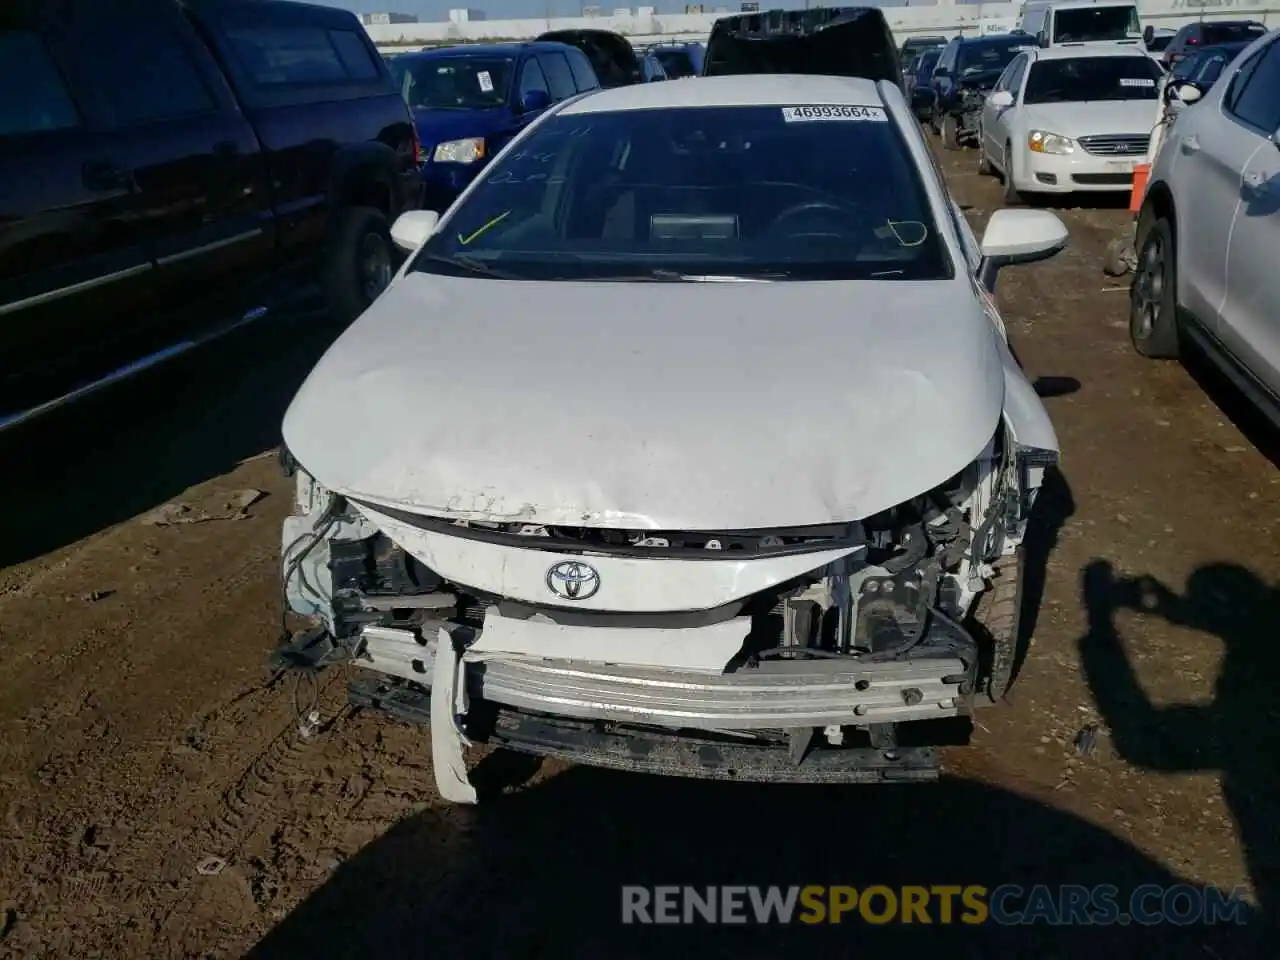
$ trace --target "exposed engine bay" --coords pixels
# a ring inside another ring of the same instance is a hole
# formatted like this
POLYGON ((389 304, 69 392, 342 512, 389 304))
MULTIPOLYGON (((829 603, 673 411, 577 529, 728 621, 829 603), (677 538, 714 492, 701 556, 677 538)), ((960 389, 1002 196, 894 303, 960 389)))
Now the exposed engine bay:
POLYGON ((978 699, 995 699, 1010 679, 1017 625, 984 623, 978 600, 1002 567, 1015 586, 1027 516, 1045 468, 1057 453, 1019 448, 1003 425, 973 463, 935 488, 874 516, 845 524, 744 531, 665 532, 453 520, 342 499, 298 469, 297 511, 285 524, 283 574, 288 607, 317 624, 282 650, 277 662, 318 665, 347 660, 372 672, 352 686, 352 700, 432 724, 434 758, 457 778, 453 799, 470 800, 460 743, 491 742, 597 764, 688 775, 780 780, 918 779, 936 774, 930 743, 907 747, 919 722, 964 717, 978 699), (801 570, 762 589, 720 600, 710 591, 696 609, 597 610, 574 608, 573 600, 632 569, 637 562, 699 582, 725 566, 801 570), (495 593, 448 576, 442 541, 466 550, 501 550, 502 563, 533 554, 542 582, 495 593))

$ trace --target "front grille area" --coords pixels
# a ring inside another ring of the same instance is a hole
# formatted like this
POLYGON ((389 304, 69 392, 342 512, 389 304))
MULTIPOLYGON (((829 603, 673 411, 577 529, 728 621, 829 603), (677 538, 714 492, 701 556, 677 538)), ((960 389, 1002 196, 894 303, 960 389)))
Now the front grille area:
POLYGON ((1088 152, 1095 155, 1124 157, 1144 155, 1148 147, 1149 136, 1136 134, 1120 134, 1118 135, 1094 135, 1077 138, 1080 145, 1088 152))

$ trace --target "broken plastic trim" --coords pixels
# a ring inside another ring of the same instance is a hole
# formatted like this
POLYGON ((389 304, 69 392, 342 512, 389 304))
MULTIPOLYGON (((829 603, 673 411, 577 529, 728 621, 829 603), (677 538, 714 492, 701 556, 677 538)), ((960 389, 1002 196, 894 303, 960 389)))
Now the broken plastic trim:
POLYGON ((861 522, 769 529, 728 531, 692 531, 680 532, 610 528, 581 528, 588 533, 597 535, 588 539, 553 535, 533 536, 469 525, 377 504, 353 500, 351 502, 415 527, 453 537, 475 540, 509 547, 565 553, 590 553, 594 555, 722 561, 729 558, 777 557, 862 546, 866 542, 861 522), (607 533, 642 536, 647 539, 687 539, 732 541, 739 544, 728 548, 669 546, 639 546, 629 543, 610 543, 602 537, 607 533), (793 538, 801 542, 786 543, 783 538, 793 538), (776 546, 762 543, 778 539, 776 546), (758 541, 749 545, 741 541, 758 541))

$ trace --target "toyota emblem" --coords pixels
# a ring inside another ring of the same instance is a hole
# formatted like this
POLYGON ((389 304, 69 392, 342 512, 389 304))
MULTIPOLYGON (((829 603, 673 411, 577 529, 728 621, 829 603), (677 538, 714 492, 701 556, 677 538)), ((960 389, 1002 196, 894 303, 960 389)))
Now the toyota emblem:
POLYGON ((595 595, 600 585, 600 577, 597 571, 589 565, 578 561, 563 561, 553 565, 547 572, 546 583, 551 592, 562 599, 572 601, 585 600, 595 595))

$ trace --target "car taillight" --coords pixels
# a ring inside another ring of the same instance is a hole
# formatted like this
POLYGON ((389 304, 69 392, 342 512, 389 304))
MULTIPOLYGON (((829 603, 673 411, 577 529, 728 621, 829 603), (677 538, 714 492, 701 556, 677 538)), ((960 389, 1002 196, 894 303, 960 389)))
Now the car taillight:
POLYGON ((416 128, 416 123, 411 123, 413 134, 413 140, 414 160, 416 165, 421 166, 425 163, 425 157, 419 134, 416 128))

